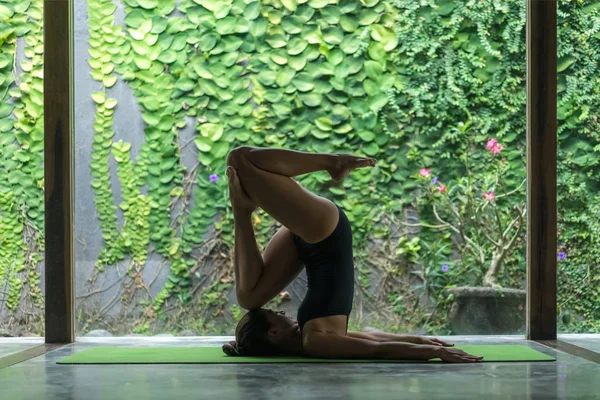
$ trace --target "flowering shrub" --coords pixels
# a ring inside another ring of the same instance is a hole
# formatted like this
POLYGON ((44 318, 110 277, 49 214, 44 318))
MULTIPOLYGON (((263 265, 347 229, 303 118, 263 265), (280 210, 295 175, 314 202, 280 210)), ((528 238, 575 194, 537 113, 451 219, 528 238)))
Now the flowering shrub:
MULTIPOLYGON (((430 207, 438 224, 434 225, 422 223, 416 224, 424 227, 439 230, 448 230, 452 232, 464 261, 473 261, 480 272, 477 282, 485 286, 499 287, 498 275, 502 268, 505 257, 515 246, 524 234, 526 208, 524 188, 525 180, 515 189, 509 192, 504 192, 505 186, 502 179, 508 168, 508 163, 501 155, 504 146, 494 138, 490 138, 485 145, 473 143, 468 146, 470 152, 485 152, 484 157, 475 157, 469 153, 465 159, 466 175, 453 180, 445 181, 442 174, 433 173, 430 169, 422 168, 415 177, 421 183, 421 195, 418 203, 424 207, 430 207), (478 165, 472 165, 474 160, 484 160, 478 165)), ((441 272, 446 273, 451 269, 447 262, 441 266, 441 272)), ((463 124, 464 130, 469 124, 463 124)))

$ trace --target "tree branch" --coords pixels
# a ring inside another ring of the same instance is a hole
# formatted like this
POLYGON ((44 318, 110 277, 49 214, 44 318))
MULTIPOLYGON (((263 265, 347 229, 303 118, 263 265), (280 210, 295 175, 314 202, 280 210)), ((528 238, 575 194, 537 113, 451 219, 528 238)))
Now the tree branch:
POLYGON ((512 191, 511 192, 496 196, 496 198, 501 198, 509 196, 515 193, 520 190, 522 186, 526 183, 526 179, 524 179, 521 184, 517 188, 512 191))
POLYGON ((521 231, 523 224, 522 222, 524 217, 526 213, 526 208, 524 207, 520 214, 519 222, 518 227, 515 233, 507 245, 504 249, 505 249, 506 252, 512 245, 516 239, 519 235, 521 231))
POLYGON ((497 247, 502 247, 502 245, 494 240, 495 239, 491 238, 485 230, 483 230, 483 233, 485 237, 497 247))

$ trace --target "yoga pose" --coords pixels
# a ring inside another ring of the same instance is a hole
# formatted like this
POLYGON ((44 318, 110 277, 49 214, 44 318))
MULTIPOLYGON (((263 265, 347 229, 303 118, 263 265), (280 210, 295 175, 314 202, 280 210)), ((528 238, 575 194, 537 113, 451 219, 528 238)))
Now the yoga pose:
POLYGON ((331 201, 311 193, 298 184, 293 177, 317 171, 327 171, 335 182, 342 181, 353 169, 375 166, 375 160, 347 155, 314 154, 278 149, 240 147, 229 153, 227 173, 235 225, 234 263, 238 304, 249 311, 241 319, 236 329, 236 340, 223 346, 224 352, 231 356, 268 356, 281 354, 321 358, 426 360, 436 358, 452 362, 477 362, 483 358, 470 355, 440 340, 420 336, 354 332, 348 331, 348 320, 352 306, 354 287, 354 270, 351 226, 344 212, 331 201), (305 267, 309 289, 298 311, 298 321, 294 321, 284 313, 260 308, 280 293, 300 272, 305 267), (257 245, 250 217, 258 206, 283 225, 270 241, 262 256, 257 245))

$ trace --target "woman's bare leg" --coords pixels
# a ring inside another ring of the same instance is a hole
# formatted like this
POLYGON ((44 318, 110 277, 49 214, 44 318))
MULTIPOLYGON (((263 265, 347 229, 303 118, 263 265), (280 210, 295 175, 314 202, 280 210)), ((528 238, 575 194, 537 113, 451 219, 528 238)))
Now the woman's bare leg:
MULTIPOLYGON (((281 160, 283 153, 271 160, 258 160, 264 152, 255 152, 251 158, 248 154, 255 149, 248 147, 240 147, 230 153, 228 159, 228 166, 235 168, 242 187, 249 196, 257 205, 292 232, 308 242, 318 242, 331 234, 338 222, 338 214, 336 206, 330 201, 308 191, 287 176, 267 171, 256 166, 254 162, 263 165, 263 167, 280 166, 284 164, 281 160)), ((325 168, 327 157, 307 157, 302 164, 304 171, 317 171, 325 168)))
POLYGON ((337 208, 330 201, 313 194, 303 188, 286 175, 293 176, 321 170, 328 170, 334 180, 341 180, 353 169, 363 166, 375 164, 373 160, 344 155, 324 155, 303 153, 274 149, 261 149, 242 147, 231 152, 228 158, 228 165, 236 170, 236 174, 230 174, 230 190, 243 190, 259 206, 285 226, 272 239, 263 256, 258 251, 249 217, 242 215, 236 218, 236 281, 238 300, 241 306, 248 309, 261 307, 286 286, 299 272, 302 266, 298 264, 297 253, 290 233, 294 233, 309 242, 317 242, 325 238, 334 230, 338 220, 337 208))
POLYGON ((325 238, 334 230, 338 220, 337 208, 331 201, 314 195, 288 177, 324 170, 328 171, 335 181, 342 180, 351 171, 357 168, 375 165, 375 160, 348 155, 316 154, 299 152, 290 150, 241 147, 232 151, 228 158, 228 165, 235 168, 245 191, 259 206, 278 221, 307 242, 317 242, 325 238))
POLYGON ((247 156, 254 165, 262 170, 289 177, 293 177, 313 172, 322 171, 327 171, 332 177, 336 181, 342 180, 353 169, 375 165, 375 160, 370 158, 360 157, 344 154, 321 154, 301 152, 283 149, 261 148, 247 148, 247 156))

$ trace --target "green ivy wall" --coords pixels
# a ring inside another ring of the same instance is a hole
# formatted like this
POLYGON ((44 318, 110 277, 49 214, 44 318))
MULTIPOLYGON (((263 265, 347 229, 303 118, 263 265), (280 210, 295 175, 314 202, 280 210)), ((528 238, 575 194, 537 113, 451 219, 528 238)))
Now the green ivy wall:
MULTIPOLYGON (((277 0, 270 1, 130 0, 87 0, 87 19, 77 19, 77 31, 84 23, 88 32, 87 54, 79 52, 77 64, 87 58, 86 71, 93 81, 88 93, 78 92, 81 112, 77 136, 85 136, 89 146, 78 149, 78 174, 89 174, 86 222, 94 225, 78 241, 78 255, 89 241, 101 244, 101 248, 84 254, 94 267, 79 272, 79 331, 105 326, 118 333, 194 328, 202 333, 228 331, 241 311, 231 302, 232 278, 230 251, 233 239, 224 172, 227 152, 238 145, 283 147, 316 152, 349 152, 377 157, 378 167, 353 173, 341 186, 332 186, 324 173, 301 178, 305 186, 336 201, 346 210, 355 230, 358 289, 356 314, 381 309, 382 326, 406 330, 422 326, 430 332, 446 332, 445 301, 430 288, 464 284, 471 260, 459 257, 453 274, 423 273, 438 268, 434 254, 451 257, 454 244, 450 235, 398 230, 398 221, 414 217, 416 173, 425 166, 446 181, 464 173, 461 156, 466 150, 453 127, 470 121, 470 141, 482 145, 492 136, 505 145, 503 155, 511 165, 505 182, 516 189, 525 174, 525 1, 277 0), (423 245, 421 249, 406 239, 417 234, 423 245), (183 160, 193 146, 193 163, 183 160), (181 140, 192 129, 190 141, 181 140)), ((559 1, 560 247, 568 256, 559 262, 561 328, 573 331, 600 331, 599 227, 598 146, 600 3, 559 1)), ((8 288, 3 300, 12 316, 23 303, 35 311, 41 306, 39 275, 43 240, 41 61, 41 1, 0 2, 0 133, 0 283, 8 288), (15 70, 16 41, 23 40, 25 58, 15 70)), ((523 245, 507 259, 500 283, 508 287, 521 287, 525 278, 523 245)), ((254 217, 261 245, 275 229, 270 219, 261 214, 254 217)), ((283 294, 271 306, 286 300, 283 294)), ((422 221, 432 217, 422 212, 422 221)))

